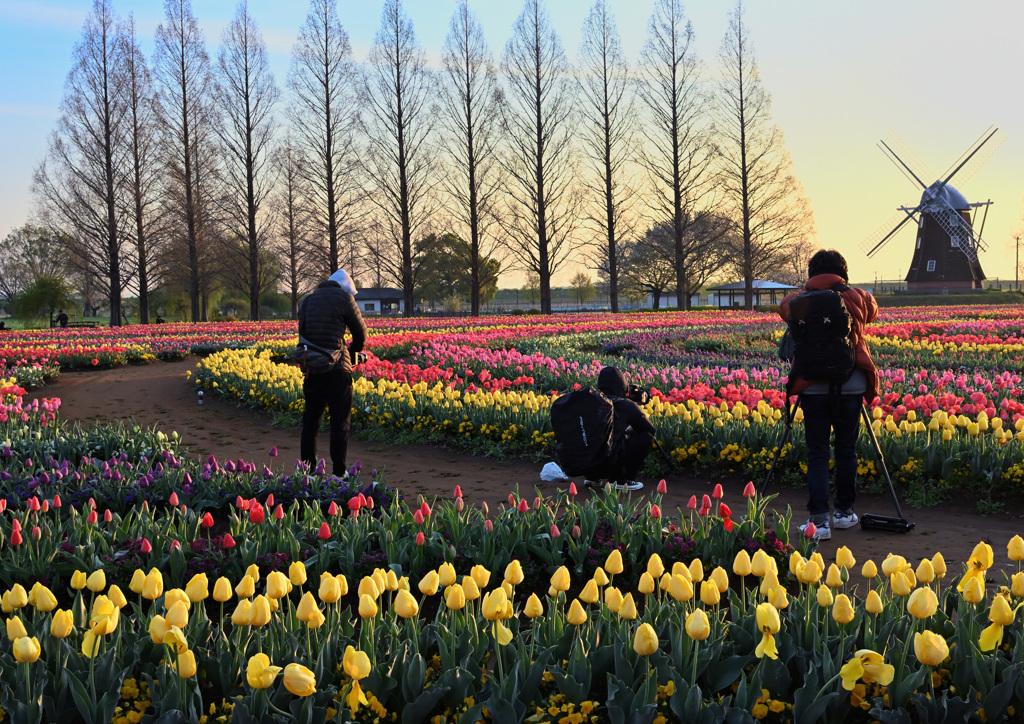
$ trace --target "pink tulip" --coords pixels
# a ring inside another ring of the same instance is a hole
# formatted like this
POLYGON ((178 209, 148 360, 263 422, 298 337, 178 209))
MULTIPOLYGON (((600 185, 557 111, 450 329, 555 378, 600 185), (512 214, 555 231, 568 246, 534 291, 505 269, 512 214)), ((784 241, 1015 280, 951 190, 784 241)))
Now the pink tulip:
POLYGON ((578 490, 574 482, 571 482, 569 487, 568 489, 568 493, 569 495, 574 496, 578 494, 578 490))
POLYGON ((417 535, 415 539, 415 543, 418 547, 424 545, 425 541, 425 536, 423 531, 420 531, 417 535))
POLYGON ((748 481, 743 491, 743 497, 747 498, 756 497, 756 490, 752 481, 748 481))
POLYGON ((724 495, 723 486, 719 483, 715 485, 712 494, 712 498, 717 500, 721 499, 724 495))
POLYGON ((560 531, 556 524, 552 524, 550 530, 550 534, 551 538, 558 539, 561 535, 560 531))
POLYGON ((667 485, 665 479, 661 479, 657 486, 657 492, 663 495, 667 493, 667 485))
POLYGON ((148 538, 143 538, 142 542, 140 546, 142 552, 147 554, 153 551, 152 546, 148 538))

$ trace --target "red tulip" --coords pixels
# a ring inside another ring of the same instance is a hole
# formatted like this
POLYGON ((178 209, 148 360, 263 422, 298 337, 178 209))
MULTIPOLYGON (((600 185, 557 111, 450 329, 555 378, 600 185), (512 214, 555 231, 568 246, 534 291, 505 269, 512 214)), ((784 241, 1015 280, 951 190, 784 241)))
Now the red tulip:
POLYGON ((274 507, 274 497, 272 493, 268 495, 268 496, 265 504, 268 509, 274 507))
POLYGON ((425 536, 422 530, 417 535, 415 539, 416 545, 420 546, 424 545, 425 541, 425 536))
POLYGON ((456 485, 455 488, 453 497, 455 498, 459 498, 463 497, 463 494, 460 485, 456 485))
POLYGON ((257 503, 250 508, 250 521, 255 524, 259 524, 263 522, 265 518, 264 508, 257 503))
POLYGON ((551 538, 558 538, 562 535, 556 524, 551 524, 550 534, 551 538))
POLYGON ((169 503, 173 506, 179 506, 179 499, 176 492, 172 492, 169 498, 169 503))
POLYGON ((174 540, 171 544, 170 549, 171 551, 180 550, 181 548, 181 544, 178 540, 174 540))
POLYGON ((335 501, 332 500, 328 508, 328 515, 332 516, 336 516, 338 513, 338 507, 335 501))
POLYGON ((808 538, 813 538, 817 531, 817 528, 813 522, 808 522, 803 532, 804 536, 808 538))
POLYGON ((687 504, 687 508, 693 510, 697 508, 697 503, 696 496, 693 494, 687 504))
POLYGON ((534 510, 538 510, 541 506, 541 499, 538 495, 538 497, 535 497, 533 508, 534 510))
POLYGON ((97 522, 98 518, 96 511, 92 510, 89 514, 87 518, 87 522, 91 524, 95 524, 97 522))
POLYGON ((87 503, 87 504, 90 509, 94 509, 97 507, 94 498, 90 497, 87 503))
POLYGON ((225 549, 229 549, 235 547, 236 543, 230 533, 225 533, 223 537, 222 544, 225 549))
POLYGON ((424 500, 420 507, 420 511, 425 518, 430 516, 432 511, 429 505, 424 500))
POLYGON ((719 507, 719 515, 724 518, 728 518, 731 516, 732 512, 728 505, 722 502, 719 507))
POLYGON ((12 531, 18 531, 22 530, 22 525, 18 518, 14 518, 12 522, 12 531))
POLYGON ((732 520, 728 517, 724 519, 723 524, 724 527, 727 532, 731 532, 733 530, 734 524, 732 520))
POLYGON ((756 496, 756 490, 752 481, 748 481, 743 491, 743 497, 750 498, 756 496))
POLYGON ((521 499, 519 504, 517 508, 520 513, 525 513, 529 511, 529 506, 525 499, 521 499))
POLYGON ((704 494, 701 503, 701 507, 710 509, 711 505, 712 505, 710 497, 706 494, 704 494))
POLYGON ((722 498, 724 495, 723 487, 719 482, 714 488, 712 493, 712 497, 717 500, 722 498))
POLYGON ((214 523, 212 516, 210 512, 206 512, 203 517, 201 521, 201 526, 207 528, 213 527, 214 523))
POLYGON ((514 494, 510 493, 508 497, 508 499, 510 506, 516 506, 516 503, 515 499, 514 494))
MULTIPOLYGON (((53 506, 54 508, 58 508, 62 507, 62 503, 59 494, 55 494, 53 501, 53 506)), ((2 502, 6 502, 5 500, 2 502)))
POLYGON ((363 505, 371 510, 374 509, 375 504, 374 499, 371 495, 370 497, 365 497, 364 500, 363 505))
POLYGON ((331 536, 331 531, 328 524, 325 521, 321 526, 318 534, 318 538, 322 540, 328 540, 331 536))
POLYGON ((112 521, 113 517, 112 513, 110 509, 106 509, 104 515, 104 521, 108 523, 112 521))
POLYGON ((657 520, 662 518, 662 513, 659 506, 655 504, 651 504, 650 511, 651 517, 657 520))
POLYGON ((188 512, 187 506, 183 505, 181 505, 180 508, 182 514, 184 514, 188 512))
POLYGON ((491 519, 486 519, 485 522, 485 529, 488 533, 492 533, 493 531, 493 523, 491 519))
POLYGON ((273 446, 269 452, 269 457, 274 458, 278 456, 278 450, 276 446, 273 446))
POLYGON ((11 535, 11 545, 16 546, 20 545, 24 541, 20 531, 14 530, 11 535))
POLYGON ((140 547, 142 552, 147 554, 153 551, 152 546, 148 538, 143 538, 142 542, 140 547))
POLYGON ((578 494, 578 490, 574 482, 571 482, 569 487, 568 490, 568 494, 574 496, 578 494))
POLYGON ((41 507, 42 512, 44 513, 48 512, 50 508, 50 504, 48 500, 44 500, 41 507))
POLYGON ((241 509, 245 509, 246 508, 245 501, 241 498, 240 494, 239 496, 236 496, 236 501, 235 503, 237 508, 241 509))
POLYGON ((274 514, 274 518, 279 521, 283 519, 284 513, 282 505, 278 504, 275 509, 274 514))
POLYGON ((28 507, 30 511, 34 512, 38 512, 40 509, 40 504, 37 496, 33 496, 33 497, 29 499, 28 507))
POLYGON ((657 492, 660 494, 667 494, 667 485, 665 479, 661 479, 657 486, 657 492))
POLYGON ((698 510, 699 515, 703 517, 708 515, 709 514, 711 509, 710 506, 706 507, 702 506, 699 511, 698 510))
POLYGON ((41 528, 38 526, 34 526, 31 533, 33 539, 37 541, 41 540, 41 528))

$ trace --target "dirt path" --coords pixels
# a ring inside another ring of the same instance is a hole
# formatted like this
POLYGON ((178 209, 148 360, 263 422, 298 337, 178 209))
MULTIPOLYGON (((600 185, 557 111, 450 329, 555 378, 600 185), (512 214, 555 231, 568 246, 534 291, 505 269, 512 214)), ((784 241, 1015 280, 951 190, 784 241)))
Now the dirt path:
MULTIPOLYGON (((199 405, 195 387, 184 375, 197 363, 193 360, 65 374, 35 396, 54 396, 62 398, 61 414, 65 419, 91 423, 133 418, 145 426, 158 425, 164 432, 178 431, 194 457, 216 455, 219 459, 238 458, 271 464, 267 453, 274 445, 279 449, 278 466, 291 466, 298 455, 298 429, 273 428, 269 417, 207 394, 203 405, 199 405)), ((554 491, 556 485, 539 483, 539 465, 524 461, 498 461, 423 445, 398 446, 353 439, 349 447, 349 463, 359 460, 365 469, 383 469, 388 485, 399 488, 406 496, 448 497, 459 483, 469 503, 487 501, 493 510, 516 487, 532 496, 535 484, 543 491, 554 491)), ((859 528, 834 532, 832 540, 821 545, 826 559, 838 546, 847 545, 859 561, 869 558, 879 561, 891 551, 915 562, 940 550, 950 565, 965 561, 976 543, 983 539, 993 546, 998 562, 1005 563, 1006 543, 1016 533, 1024 531, 1019 508, 985 516, 976 515, 973 498, 916 510, 904 504, 904 512, 917 528, 907 535, 863 531, 859 528)), ((665 500, 666 513, 684 505, 691 495, 710 493, 715 481, 675 473, 667 478, 669 492, 665 500)), ((791 504, 795 523, 802 523, 806 496, 802 489, 782 488, 777 502, 782 509, 791 504)), ((858 502, 858 511, 892 516, 891 499, 864 495, 858 502)), ((743 509, 741 493, 745 480, 722 480, 728 502, 736 509, 743 509)), ((326 432, 320 439, 320 451, 326 452, 328 444, 326 432)), ((645 479, 649 493, 658 481, 645 479)))

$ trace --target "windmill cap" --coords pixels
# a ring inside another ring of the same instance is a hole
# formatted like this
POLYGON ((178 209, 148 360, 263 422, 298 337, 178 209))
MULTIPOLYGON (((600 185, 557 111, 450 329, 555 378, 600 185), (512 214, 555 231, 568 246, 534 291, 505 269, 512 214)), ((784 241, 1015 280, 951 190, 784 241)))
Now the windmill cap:
MULTIPOLYGON (((970 206, 967 200, 959 191, 947 183, 939 192, 937 196, 941 197, 953 208, 957 210, 969 210, 970 206)), ((931 195, 934 189, 938 186, 939 182, 935 182, 922 194, 921 205, 927 205, 931 200, 931 195)))

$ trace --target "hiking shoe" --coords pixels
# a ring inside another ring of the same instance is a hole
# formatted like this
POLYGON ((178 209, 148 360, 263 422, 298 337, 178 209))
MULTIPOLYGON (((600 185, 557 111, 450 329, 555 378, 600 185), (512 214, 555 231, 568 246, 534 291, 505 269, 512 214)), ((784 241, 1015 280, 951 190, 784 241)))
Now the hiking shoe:
POLYGON ((837 529, 847 529, 855 526, 859 523, 859 518, 855 512, 851 511, 844 512, 839 510, 836 510, 833 515, 832 524, 837 529))
MULTIPOLYGON (((831 528, 829 522, 827 521, 821 524, 815 524, 816 532, 811 537, 818 541, 831 540, 831 528)), ((812 521, 800 526, 800 532, 804 535, 806 530, 812 521)))
POLYGON ((615 484, 614 487, 619 491, 633 491, 642 489, 645 485, 639 481, 628 481, 630 482, 615 484))

